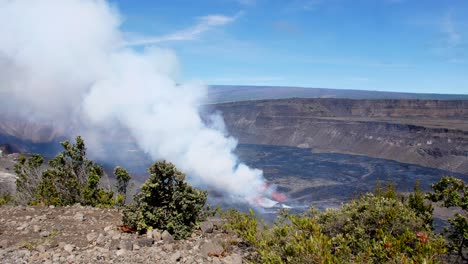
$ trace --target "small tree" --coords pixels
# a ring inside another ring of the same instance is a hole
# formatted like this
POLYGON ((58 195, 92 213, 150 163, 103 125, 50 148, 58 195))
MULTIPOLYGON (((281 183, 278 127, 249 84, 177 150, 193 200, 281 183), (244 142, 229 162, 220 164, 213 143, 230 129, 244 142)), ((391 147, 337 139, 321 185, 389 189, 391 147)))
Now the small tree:
POLYGON ((453 177, 444 176, 438 183, 430 185, 435 193, 430 193, 426 196, 434 202, 441 202, 444 207, 458 207, 462 211, 455 214, 454 218, 449 219, 450 227, 445 230, 446 233, 449 240, 449 248, 458 255, 459 260, 468 261, 468 187, 463 180, 453 177))
MULTIPOLYGON (((77 136, 75 145, 67 141, 61 142, 64 150, 54 158, 49 161, 49 166, 52 168, 45 172, 52 174, 51 179, 53 179, 52 183, 58 191, 58 199, 64 204, 68 204, 79 203, 86 204, 84 195, 84 189, 88 182, 89 169, 95 164, 86 158, 86 148, 84 142, 80 136, 77 136)), ((101 175, 93 175, 100 179, 101 175)))
POLYGON ((86 158, 86 148, 83 139, 78 136, 75 144, 65 141, 61 143, 64 150, 48 162, 50 168, 44 171, 39 170, 44 160, 40 155, 35 155, 29 159, 21 158, 15 167, 15 171, 18 177, 16 184, 18 193, 22 196, 27 203, 39 203, 47 205, 68 205, 76 203, 94 206, 101 205, 105 206, 112 205, 113 201, 112 197, 113 193, 98 188, 98 183, 104 174, 104 170, 97 164, 86 158))
POLYGON ((126 170, 119 166, 117 166, 114 170, 114 175, 116 176, 117 182, 116 186, 118 195, 117 200, 119 204, 123 204, 125 203, 128 185, 131 178, 129 174, 126 170))
POLYGON ((37 190, 34 199, 28 203, 36 204, 41 203, 47 205, 55 205, 68 204, 60 199, 60 193, 55 183, 57 180, 57 174, 52 170, 48 170, 43 173, 42 180, 37 187, 37 190))
POLYGON ((25 156, 20 156, 18 161, 15 165, 14 169, 17 176, 16 183, 16 187, 17 195, 20 201, 30 201, 35 199, 37 188, 42 179, 42 173, 43 171, 42 166, 44 162, 44 158, 40 155, 36 154, 29 158, 23 157, 25 156))
POLYGON ((414 192, 409 194, 408 202, 408 206, 415 211, 418 216, 422 219, 423 219, 425 224, 432 229, 433 223, 433 211, 434 209, 431 203, 425 201, 426 196, 424 192, 419 188, 419 180, 415 182, 414 191, 414 192))
MULTIPOLYGON (((100 199, 102 199, 102 191, 98 186, 99 183, 101 179, 104 174, 104 172, 103 168, 96 164, 92 164, 92 165, 89 169, 88 175, 88 179, 83 189, 82 194, 84 204, 95 206, 99 204, 100 204, 100 199)), ((108 192, 111 193, 113 192, 108 192)), ((112 194, 111 197, 112 199, 112 194)))
POLYGON ((189 235, 201 219, 203 215, 202 210, 205 204, 207 197, 207 192, 195 188, 185 182, 185 175, 181 172, 171 163, 165 161, 161 161, 153 164, 148 170, 150 176, 141 188, 141 192, 135 195, 134 202, 123 211, 123 223, 141 232, 154 228, 168 231, 177 239, 182 239, 189 235))

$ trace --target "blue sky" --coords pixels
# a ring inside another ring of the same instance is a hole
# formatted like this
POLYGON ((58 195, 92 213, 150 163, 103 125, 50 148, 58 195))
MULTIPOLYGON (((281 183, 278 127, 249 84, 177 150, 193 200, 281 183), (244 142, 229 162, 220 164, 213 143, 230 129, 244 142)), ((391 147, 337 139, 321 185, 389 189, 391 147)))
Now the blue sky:
POLYGON ((209 84, 245 84, 314 87, 431 93, 457 93, 468 94, 468 1, 414 0, 213 0, 155 0, 149 1, 113 0, 124 19, 122 27, 129 37, 129 44, 138 49, 146 45, 154 45, 175 50, 182 64, 182 76, 184 80, 201 80, 209 84))

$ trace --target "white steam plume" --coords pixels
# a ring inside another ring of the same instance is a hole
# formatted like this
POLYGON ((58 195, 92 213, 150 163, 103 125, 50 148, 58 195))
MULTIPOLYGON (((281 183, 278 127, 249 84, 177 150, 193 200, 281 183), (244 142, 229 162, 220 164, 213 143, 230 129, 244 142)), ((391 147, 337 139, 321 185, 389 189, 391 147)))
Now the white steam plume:
POLYGON ((92 138, 92 144, 113 135, 118 131, 123 130, 134 138, 140 148, 154 159, 168 159, 198 182, 237 197, 252 199, 262 187, 264 183, 262 172, 240 163, 233 153, 237 143, 234 138, 226 136, 217 117, 213 117, 213 125, 205 125, 199 114, 199 107, 205 95, 205 87, 199 83, 180 84, 177 79, 179 66, 175 53, 151 46, 139 51, 124 46, 125 41, 119 28, 121 20, 116 9, 103 0, 0 0, 0 104, 14 106, 17 114, 26 115, 37 120, 54 123, 70 135, 84 132, 85 139, 92 138))

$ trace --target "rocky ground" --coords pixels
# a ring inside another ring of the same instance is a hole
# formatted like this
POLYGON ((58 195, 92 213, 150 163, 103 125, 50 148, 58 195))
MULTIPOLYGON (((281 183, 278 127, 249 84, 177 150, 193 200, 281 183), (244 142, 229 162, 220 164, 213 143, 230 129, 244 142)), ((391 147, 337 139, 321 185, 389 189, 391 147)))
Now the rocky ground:
POLYGON ((19 154, 2 154, 1 147, 0 150, 0 195, 6 192, 10 193, 14 193, 15 189, 15 184, 16 176, 14 173, 14 166, 18 159, 19 155, 19 154))
POLYGON ((194 232, 191 237, 185 240, 177 241, 166 231, 155 230, 146 234, 140 235, 133 233, 127 233, 121 225, 121 212, 117 209, 103 209, 78 206, 68 207, 20 207, 4 206, 0 207, 0 258, 2 263, 156 263, 213 263, 242 264, 244 258, 248 257, 249 252, 238 238, 223 231, 221 218, 211 218, 201 224, 199 229, 194 232))

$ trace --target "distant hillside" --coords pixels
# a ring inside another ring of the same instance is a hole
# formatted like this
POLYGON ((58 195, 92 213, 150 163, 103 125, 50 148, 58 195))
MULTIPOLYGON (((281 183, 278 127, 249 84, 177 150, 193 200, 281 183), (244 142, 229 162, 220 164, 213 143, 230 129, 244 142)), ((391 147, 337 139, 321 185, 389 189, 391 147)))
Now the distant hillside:
POLYGON ((430 94, 387 92, 376 91, 356 90, 339 89, 317 88, 288 87, 268 86, 254 86, 220 85, 213 85, 209 87, 208 99, 208 103, 213 103, 230 102, 250 100, 279 99, 298 98, 334 98, 357 99, 408 99, 441 100, 468 100, 468 94, 430 94))
POLYGON ((248 101, 210 105, 211 111, 220 111, 223 115, 227 129, 242 144, 252 144, 290 146, 312 149, 317 152, 348 153, 392 160, 468 174, 468 100, 361 100, 324 98, 314 99, 292 99, 248 101))

